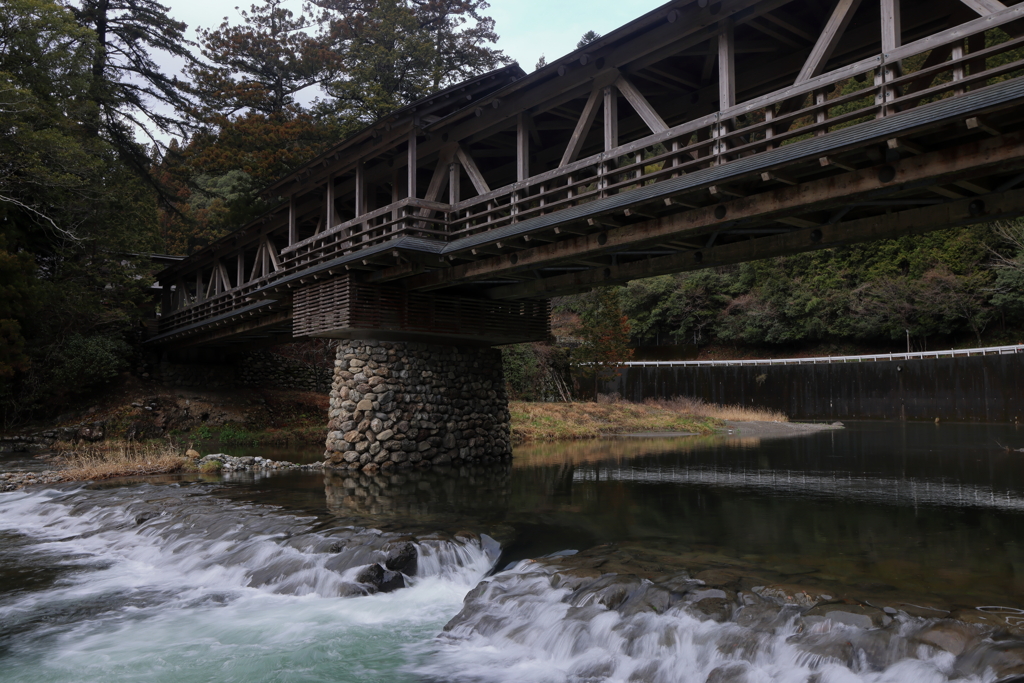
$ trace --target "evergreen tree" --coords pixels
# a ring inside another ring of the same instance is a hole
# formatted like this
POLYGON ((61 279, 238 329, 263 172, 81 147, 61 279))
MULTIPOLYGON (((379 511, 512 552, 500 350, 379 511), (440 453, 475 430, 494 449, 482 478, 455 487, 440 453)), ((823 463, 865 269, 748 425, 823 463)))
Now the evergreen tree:
POLYGON ((342 121, 372 122, 403 106, 432 92, 493 69, 509 61, 502 53, 491 46, 497 39, 493 19, 482 14, 489 4, 481 0, 325 0, 324 4, 332 13, 332 33, 334 49, 341 55, 341 63, 326 86, 327 93, 336 100, 322 109, 342 121))
POLYGON ((597 291, 591 305, 580 310, 580 324, 574 331, 574 335, 581 340, 581 345, 573 351, 573 360, 583 366, 584 374, 596 373, 599 378, 606 378, 616 373, 618 368, 632 357, 633 351, 630 345, 630 323, 621 306, 620 287, 603 287, 597 291))

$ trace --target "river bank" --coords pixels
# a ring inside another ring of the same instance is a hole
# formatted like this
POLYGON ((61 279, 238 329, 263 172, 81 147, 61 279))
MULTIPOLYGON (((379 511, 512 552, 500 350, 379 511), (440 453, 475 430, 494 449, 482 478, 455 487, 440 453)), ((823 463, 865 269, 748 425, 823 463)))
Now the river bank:
MULTIPOLYGON (((11 490, 26 485, 196 471, 204 467, 208 471, 226 465, 235 470, 258 465, 252 450, 283 445, 312 451, 324 443, 326 398, 318 393, 293 391, 217 392, 161 390, 139 397, 137 387, 111 395, 84 411, 30 434, 5 439, 3 450, 38 452, 39 467, 30 466, 6 473, 0 484, 0 490, 11 490), (199 457, 225 453, 242 456, 245 464, 220 458, 199 463, 199 457)), ((518 445, 535 442, 588 440, 617 435, 707 435, 735 430, 728 421, 741 421, 744 436, 761 425, 785 425, 786 416, 780 413, 733 406, 717 406, 686 399, 632 403, 603 396, 599 402, 549 403, 510 402, 512 444, 518 445)), ((295 458, 284 455, 274 459, 260 458, 259 463, 280 462, 280 468, 309 461, 289 462, 295 458)), ((790 426, 781 428, 787 433, 804 428, 790 426)))

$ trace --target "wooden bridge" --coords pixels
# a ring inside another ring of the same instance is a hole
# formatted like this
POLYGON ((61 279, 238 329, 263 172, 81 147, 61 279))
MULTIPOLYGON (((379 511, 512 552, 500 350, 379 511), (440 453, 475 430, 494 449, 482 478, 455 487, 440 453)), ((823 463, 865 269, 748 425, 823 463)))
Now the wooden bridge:
POLYGON ((278 208, 158 274, 163 296, 156 344, 177 346, 222 344, 318 337, 469 340, 491 344, 541 339, 548 334, 548 298, 629 280, 1004 218, 1024 214, 1024 66, 1024 5, 981 0, 675 0, 529 75, 513 64, 421 100, 358 133, 265 190, 268 197, 287 198, 278 208))

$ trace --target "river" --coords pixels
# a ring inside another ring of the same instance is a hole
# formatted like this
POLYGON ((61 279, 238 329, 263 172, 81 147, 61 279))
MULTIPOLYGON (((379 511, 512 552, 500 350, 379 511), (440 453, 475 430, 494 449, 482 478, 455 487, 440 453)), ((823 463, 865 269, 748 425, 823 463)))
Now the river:
POLYGON ((407 471, 385 475, 283 473, 171 476, 86 485, 61 485, 0 494, 0 682, 362 681, 440 683, 632 681, 703 683, 1004 680, 1024 670, 1024 454, 1005 449, 1024 447, 1024 430, 1004 425, 856 422, 844 429, 773 440, 732 433, 712 437, 628 438, 518 448, 512 466, 487 470, 407 471))

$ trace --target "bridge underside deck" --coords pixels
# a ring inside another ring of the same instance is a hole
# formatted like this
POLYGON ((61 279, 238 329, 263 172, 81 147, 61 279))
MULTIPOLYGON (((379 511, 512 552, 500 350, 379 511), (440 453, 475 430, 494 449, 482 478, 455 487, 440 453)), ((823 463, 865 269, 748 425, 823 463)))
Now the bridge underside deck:
MULTIPOLYGON (((927 3, 903 2, 903 30, 887 46, 884 16, 880 17, 883 53, 850 47, 862 8, 840 41, 825 24, 793 85, 729 102, 729 68, 719 69, 717 111, 678 122, 654 110, 654 90, 642 92, 640 69, 597 68, 584 83, 574 132, 561 160, 530 176, 530 142, 545 111, 541 105, 507 114, 513 135, 502 138, 519 161, 520 179, 492 191, 487 183, 488 166, 471 158, 488 159, 476 137, 423 155, 433 141, 455 135, 490 114, 443 118, 426 138, 414 127, 405 148, 412 167, 407 184, 415 189, 416 164, 434 168, 424 199, 413 194, 372 210, 358 199, 368 166, 355 169, 356 215, 348 220, 328 216, 328 228, 302 235, 300 202, 293 199, 280 227, 271 220, 256 227, 256 247, 214 250, 170 269, 166 281, 176 283, 156 342, 186 344, 248 340, 291 323, 294 336, 356 336, 376 330, 504 343, 544 337, 548 310, 535 302, 607 284, 1018 216, 1024 209, 1024 61, 1016 31, 1024 6, 1016 6, 971 19, 953 11, 945 27, 926 23, 927 3), (333 324, 313 312, 321 294, 342 285, 363 290, 364 309, 377 315, 355 319, 347 302, 337 309, 333 324), (848 57, 805 73, 823 39, 848 57), (624 145, 619 124, 640 127, 624 145), (468 200, 459 195, 466 175, 475 185, 468 200), (600 119, 605 141, 587 132, 600 119), (617 97, 633 112, 619 116, 617 97), (227 274, 233 257, 238 276, 227 274), (447 186, 449 202, 438 201, 447 186), (582 157, 593 143, 599 151, 582 157)), ((786 2, 738 2, 733 22, 707 39, 728 68, 730 42, 745 20, 754 25, 786 2)), ((331 176, 325 193, 329 215, 340 205, 332 192, 345 185, 331 176)), ((835 20, 843 8, 860 4, 839 2, 828 21, 835 20)), ((523 95, 503 94, 501 107, 523 95)), ((599 48, 589 59, 604 59, 599 48)))

